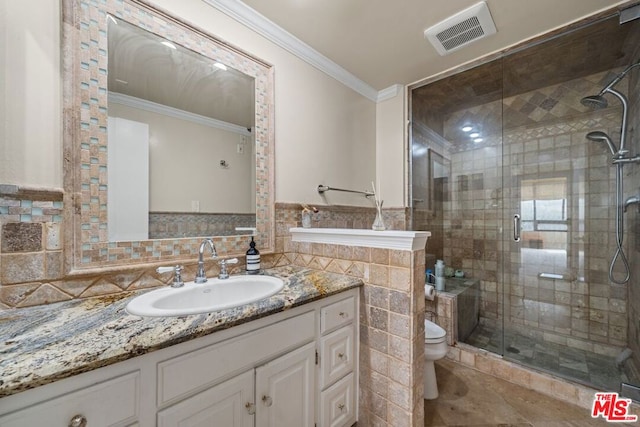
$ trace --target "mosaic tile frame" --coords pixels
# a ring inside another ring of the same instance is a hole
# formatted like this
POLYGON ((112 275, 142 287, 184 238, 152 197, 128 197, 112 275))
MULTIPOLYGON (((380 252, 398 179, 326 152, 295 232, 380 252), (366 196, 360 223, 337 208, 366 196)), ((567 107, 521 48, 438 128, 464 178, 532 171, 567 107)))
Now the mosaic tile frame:
MULTIPOLYGON (((196 256, 201 238, 189 238, 108 243, 107 230, 107 26, 108 13, 212 59, 221 62, 255 78, 256 202, 256 240, 263 253, 272 253, 275 248, 274 181, 274 106, 273 101, 274 67, 186 22, 176 19, 144 2, 137 0, 63 0, 63 28, 64 156, 65 220, 70 226, 66 228, 66 250, 65 269, 70 274, 91 270, 190 259, 196 256)), ((213 237, 220 254, 227 256, 244 254, 247 244, 247 236, 213 237)))

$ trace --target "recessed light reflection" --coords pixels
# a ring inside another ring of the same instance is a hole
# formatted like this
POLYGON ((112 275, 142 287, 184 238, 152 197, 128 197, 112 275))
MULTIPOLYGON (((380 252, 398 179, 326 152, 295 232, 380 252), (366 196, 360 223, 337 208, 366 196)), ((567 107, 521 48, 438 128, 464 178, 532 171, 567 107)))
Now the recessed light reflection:
POLYGON ((473 129, 472 126, 466 125, 461 128, 461 130, 464 132, 469 132, 473 129))
POLYGON ((168 41, 164 41, 160 43, 170 48, 175 50, 177 49, 175 45, 172 43, 168 41))
POLYGON ((222 70, 226 71, 227 69, 226 65, 223 64, 219 62, 215 62, 217 63, 214 63, 214 66, 222 70))
POLYGON ((472 138, 476 138, 480 136, 480 133, 476 132, 472 133, 469 136, 472 138))
POLYGON ((483 142, 483 138, 476 138, 473 141, 474 143, 478 143, 483 142))

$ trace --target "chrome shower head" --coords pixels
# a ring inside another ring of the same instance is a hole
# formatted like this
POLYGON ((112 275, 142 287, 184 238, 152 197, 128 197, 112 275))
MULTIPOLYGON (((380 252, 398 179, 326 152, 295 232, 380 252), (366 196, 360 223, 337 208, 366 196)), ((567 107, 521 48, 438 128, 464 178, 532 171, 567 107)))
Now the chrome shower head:
POLYGON ((587 133, 586 138, 592 141, 600 142, 602 141, 606 142, 612 156, 616 155, 617 150, 613 143, 611 139, 605 132, 599 131, 595 131, 587 133))
POLYGON ((582 98, 580 102, 586 107, 593 109, 602 109, 607 108, 608 104, 607 100, 601 95, 595 95, 593 96, 589 96, 582 98))

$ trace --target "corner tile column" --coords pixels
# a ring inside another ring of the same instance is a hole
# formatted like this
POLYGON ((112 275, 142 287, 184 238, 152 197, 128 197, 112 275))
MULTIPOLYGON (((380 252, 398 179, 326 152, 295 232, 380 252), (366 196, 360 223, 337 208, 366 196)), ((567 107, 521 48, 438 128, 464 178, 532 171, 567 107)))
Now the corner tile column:
POLYGON ((424 423, 423 381, 424 361, 424 249, 429 232, 352 230, 340 229, 307 229, 295 228, 291 230, 293 252, 289 255, 297 265, 360 277, 364 282, 360 302, 360 368, 359 425, 399 427, 422 427, 424 423))

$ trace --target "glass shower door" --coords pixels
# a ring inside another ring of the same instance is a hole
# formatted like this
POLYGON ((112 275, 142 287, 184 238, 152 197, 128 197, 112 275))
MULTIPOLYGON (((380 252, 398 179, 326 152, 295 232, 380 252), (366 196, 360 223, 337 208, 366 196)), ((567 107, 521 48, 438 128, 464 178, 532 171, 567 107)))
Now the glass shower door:
MULTIPOLYGON (((504 254, 504 358, 603 390, 618 392, 625 375, 621 368, 621 352, 628 343, 627 287, 609 282, 608 276, 609 261, 615 250, 615 168, 611 166, 611 155, 605 144, 594 143, 586 138, 587 133, 598 129, 613 135, 620 126, 619 108, 595 111, 582 107, 580 97, 598 92, 615 70, 605 71, 590 75, 559 78, 551 72, 546 82, 538 76, 538 86, 527 87, 532 70, 542 69, 546 50, 552 51, 564 42, 561 36, 536 46, 536 52, 520 51, 504 58, 503 140, 504 160, 504 254)), ((582 38, 589 37, 585 29, 582 38)))

